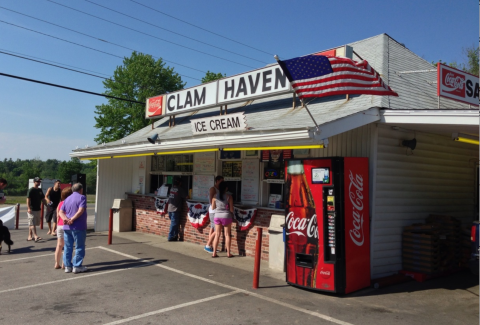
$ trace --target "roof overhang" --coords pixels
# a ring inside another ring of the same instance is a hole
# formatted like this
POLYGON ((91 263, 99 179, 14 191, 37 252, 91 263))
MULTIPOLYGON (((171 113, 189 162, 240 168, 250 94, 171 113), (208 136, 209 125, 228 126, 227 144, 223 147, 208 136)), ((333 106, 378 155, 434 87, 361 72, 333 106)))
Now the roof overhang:
POLYGON ((475 110, 380 110, 380 123, 399 124, 414 124, 457 125, 479 125, 479 109, 475 110))
POLYGON ((184 139, 178 139, 160 140, 160 144, 150 144, 150 143, 101 148, 84 149, 75 151, 70 154, 71 157, 86 158, 91 158, 117 155, 149 153, 155 153, 164 151, 218 148, 229 147, 238 147, 252 145, 270 146, 281 142, 282 146, 286 145, 311 144, 320 144, 324 142, 313 139, 313 131, 306 128, 299 130, 279 130, 260 132, 225 133, 212 136, 189 137, 184 139))

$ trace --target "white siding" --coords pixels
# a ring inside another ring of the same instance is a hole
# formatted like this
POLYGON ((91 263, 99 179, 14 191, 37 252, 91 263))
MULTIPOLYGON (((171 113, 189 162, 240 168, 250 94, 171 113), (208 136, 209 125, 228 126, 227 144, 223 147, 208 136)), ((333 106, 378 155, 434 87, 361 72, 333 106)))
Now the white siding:
POLYGON ((395 273, 402 268, 401 251, 401 235, 404 227, 414 223, 423 222, 428 215, 432 213, 450 215, 459 219, 465 224, 472 221, 474 215, 476 163, 479 156, 478 146, 455 142, 449 137, 425 133, 416 132, 417 146, 413 152, 400 145, 402 140, 411 140, 414 136, 413 132, 396 131, 386 125, 378 125, 378 134, 377 170, 376 177, 372 227, 371 231, 372 257, 372 278, 377 278, 395 273))
POLYGON ((113 200, 117 198, 121 199, 125 199, 125 192, 132 192, 132 179, 133 163, 134 159, 130 158, 117 158, 113 159, 104 159, 98 160, 96 205, 95 214, 95 231, 108 231, 109 211, 113 204, 113 200))

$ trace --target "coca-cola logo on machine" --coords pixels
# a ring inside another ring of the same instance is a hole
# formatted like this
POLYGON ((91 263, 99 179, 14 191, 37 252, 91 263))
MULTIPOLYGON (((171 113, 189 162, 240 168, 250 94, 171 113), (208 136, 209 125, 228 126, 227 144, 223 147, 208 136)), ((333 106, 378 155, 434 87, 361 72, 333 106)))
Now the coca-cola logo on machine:
POLYGON ((303 218, 295 217, 294 212, 292 211, 288 213, 286 218, 287 230, 286 235, 296 234, 305 237, 305 229, 307 229, 307 236, 310 238, 318 238, 318 227, 315 213, 311 218, 303 218))
POLYGON ((364 222, 363 217, 364 202, 363 201, 364 197, 363 190, 364 190, 363 183, 363 177, 357 173, 354 177, 353 172, 349 171, 349 178, 348 195, 351 202, 353 206, 352 212, 353 216, 352 229, 349 230, 350 237, 354 243, 358 246, 362 246, 364 242, 364 231, 363 226, 364 222))

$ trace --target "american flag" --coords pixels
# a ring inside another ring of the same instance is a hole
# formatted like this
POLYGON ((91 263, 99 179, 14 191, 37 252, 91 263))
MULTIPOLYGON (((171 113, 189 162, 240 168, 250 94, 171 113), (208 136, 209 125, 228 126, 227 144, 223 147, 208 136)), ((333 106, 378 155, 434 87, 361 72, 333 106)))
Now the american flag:
POLYGON ((313 54, 308 56, 300 57, 278 62, 285 73, 295 91, 300 98, 313 97, 321 97, 345 94, 361 94, 399 96, 389 86, 385 84, 376 71, 364 60, 357 62, 347 58, 317 55, 313 54))

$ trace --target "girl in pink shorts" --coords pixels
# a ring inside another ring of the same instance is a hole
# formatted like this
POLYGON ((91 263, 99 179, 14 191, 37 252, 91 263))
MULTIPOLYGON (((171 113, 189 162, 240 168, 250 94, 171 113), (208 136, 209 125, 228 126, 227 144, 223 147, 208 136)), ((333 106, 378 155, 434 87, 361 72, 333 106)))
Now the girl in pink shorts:
POLYGON ((221 182, 219 185, 219 189, 216 196, 212 200, 212 207, 215 211, 214 221, 215 225, 215 236, 213 248, 213 258, 218 257, 216 252, 222 228, 224 229, 225 239, 226 243, 227 255, 230 258, 234 256, 231 253, 231 227, 234 208, 233 205, 233 200, 232 196, 226 193, 228 189, 226 182, 221 182))

